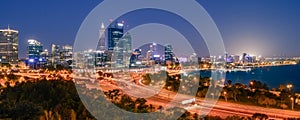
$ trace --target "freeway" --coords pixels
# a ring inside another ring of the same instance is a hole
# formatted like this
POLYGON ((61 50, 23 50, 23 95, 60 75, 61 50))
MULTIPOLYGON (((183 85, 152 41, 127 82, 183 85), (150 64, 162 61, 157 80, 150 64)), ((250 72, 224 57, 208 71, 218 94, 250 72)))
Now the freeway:
MULTIPOLYGON (((14 75, 25 77, 27 77, 33 79, 39 79, 43 77, 46 77, 47 80, 55 78, 53 75, 52 77, 50 73, 14 73, 14 75)), ((72 78, 72 74, 57 74, 59 75, 65 79, 68 78, 66 77, 72 78)))
MULTIPOLYGON (((171 108, 176 106, 184 108, 193 113, 203 114, 204 113, 209 113, 209 115, 215 115, 220 116, 224 118, 228 116, 236 115, 243 116, 251 116, 255 113, 261 113, 265 114, 269 116, 269 118, 275 119, 294 118, 300 118, 300 111, 285 110, 279 109, 261 107, 241 104, 234 103, 222 101, 219 101, 215 104, 211 101, 197 98, 196 105, 192 106, 188 105, 182 105, 181 103, 182 101, 194 98, 194 96, 179 94, 164 89, 149 87, 151 86, 143 86, 137 85, 130 81, 122 80, 119 78, 109 78, 113 81, 117 82, 117 84, 112 84, 103 80, 98 86, 92 86, 95 88, 103 90, 101 91, 106 91, 112 89, 121 89, 125 93, 135 98, 142 97, 148 100, 148 104, 152 104, 155 106, 164 106, 164 108, 171 108)), ((87 85, 87 87, 91 88, 91 85, 87 85)))

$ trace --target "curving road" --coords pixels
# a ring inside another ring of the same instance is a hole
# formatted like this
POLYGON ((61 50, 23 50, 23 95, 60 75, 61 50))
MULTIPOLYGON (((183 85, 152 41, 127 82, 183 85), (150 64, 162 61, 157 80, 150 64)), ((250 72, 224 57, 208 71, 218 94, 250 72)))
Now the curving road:
POLYGON ((210 101, 204 102, 204 99, 197 99, 196 104, 198 104, 193 106, 191 105, 181 105, 181 101, 191 99, 195 97, 189 95, 177 94, 174 92, 168 91, 164 89, 156 89, 149 86, 140 86, 133 83, 133 82, 115 79, 111 78, 106 78, 112 80, 110 81, 114 81, 118 84, 112 84, 103 80, 100 84, 97 84, 101 86, 86 85, 89 88, 95 88, 103 90, 101 91, 106 91, 112 89, 122 89, 123 92, 135 98, 139 97, 143 97, 147 99, 148 104, 153 104, 155 107, 160 105, 165 107, 163 108, 171 108, 176 106, 184 108, 193 113, 203 114, 204 113, 209 113, 209 115, 220 116, 224 118, 228 116, 236 115, 241 116, 251 116, 255 113, 262 113, 268 115, 272 119, 296 118, 300 118, 300 111, 295 111, 278 109, 261 107, 248 105, 238 104, 229 102, 219 101, 215 104, 211 104, 210 101))

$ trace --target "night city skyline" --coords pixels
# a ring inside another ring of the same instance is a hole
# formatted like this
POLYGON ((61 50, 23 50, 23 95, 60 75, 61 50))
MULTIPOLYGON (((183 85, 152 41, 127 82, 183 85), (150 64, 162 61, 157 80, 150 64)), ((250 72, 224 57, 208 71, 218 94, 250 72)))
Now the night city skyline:
MULTIPOLYGON (((299 14, 298 1, 289 2, 277 1, 232 1, 228 2, 222 1, 198 1, 208 12, 215 22, 223 38, 226 50, 229 54, 236 54, 240 55, 244 52, 257 55, 268 56, 300 56, 298 47, 300 35, 296 32, 300 29, 300 23, 298 22, 300 18, 299 14)), ((4 4, 1 4, 1 15, 6 16, 0 19, 1 23, 0 28, 5 29, 9 24, 12 30, 13 29, 19 30, 19 58, 25 58, 26 56, 27 39, 36 39, 43 43, 46 49, 50 49, 52 43, 54 44, 67 45, 65 44, 73 45, 75 37, 81 23, 91 10, 101 2, 96 0, 92 1, 83 0, 70 3, 71 1, 65 0, 67 1, 54 1, 47 3, 36 1, 32 3, 28 3, 23 1, 3 1, 4 4), (16 6, 8 12, 6 11, 9 4, 15 4, 16 6)), ((205 44, 200 44, 199 56, 207 56, 207 49, 205 44)), ((134 20, 134 17, 130 16, 127 18, 123 18, 129 26, 140 21, 134 20)), ((198 40, 203 42, 202 38, 194 38, 193 40, 198 40)), ((157 12, 157 15, 163 15, 166 13, 157 12)), ((176 22, 170 21, 166 21, 172 24, 176 24, 176 22)), ((146 14, 142 19, 147 19, 146 14)))
POLYGON ((283 120, 300 120, 300 30, 300 1, 292 0, 288 1, 278 0, 250 0, 246 1, 236 0, 122 0, 56 0, 49 1, 30 0, 2 0, 0 6, 0 120, 137 120, 283 120))

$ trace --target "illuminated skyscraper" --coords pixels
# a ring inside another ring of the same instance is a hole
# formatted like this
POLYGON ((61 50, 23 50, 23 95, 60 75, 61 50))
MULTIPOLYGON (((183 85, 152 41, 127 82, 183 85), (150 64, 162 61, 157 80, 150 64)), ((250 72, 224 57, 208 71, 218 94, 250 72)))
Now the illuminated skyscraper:
POLYGON ((59 45, 52 44, 51 55, 51 64, 56 67, 56 65, 60 64, 61 60, 60 62, 61 58, 61 54, 60 47, 59 45))
POLYGON ((165 61, 169 61, 173 62, 174 61, 173 57, 174 57, 173 53, 173 49, 171 45, 166 45, 165 48, 165 52, 164 50, 165 56, 165 61))
POLYGON ((95 54, 95 66, 98 67, 105 67, 106 66, 107 58, 108 60, 107 56, 107 52, 106 54, 104 51, 96 51, 95 54))
POLYGON ((49 51, 46 49, 45 48, 43 52, 41 52, 40 57, 41 57, 44 62, 45 60, 45 63, 46 65, 48 61, 49 63, 49 51))
POLYGON ((91 50, 87 50, 89 51, 84 51, 84 59, 85 67, 89 69, 96 67, 95 66, 95 62, 96 58, 95 60, 96 55, 95 57, 95 51, 91 50))
POLYGON ((158 48, 158 47, 157 43, 152 43, 150 46, 150 51, 151 55, 150 59, 152 62, 153 60, 155 64, 160 64, 162 55, 163 55, 163 53, 159 53, 158 48))
POLYGON ((18 31, 16 30, 11 30, 8 26, 8 29, 4 29, 0 30, 0 63, 5 64, 14 64, 14 65, 18 64, 18 31))
POLYGON ((119 44, 120 40, 123 36, 124 32, 124 24, 119 22, 114 22, 109 25, 107 33, 107 48, 109 52, 109 54, 112 54, 111 60, 111 66, 115 68, 117 68, 124 67, 123 54, 123 49, 122 44, 119 44))
POLYGON ((106 46, 105 36, 106 38, 105 33, 105 27, 103 22, 101 25, 101 27, 99 31, 99 44, 98 42, 100 51, 104 51, 106 49, 105 44, 106 46))
POLYGON ((65 67, 70 67, 72 65, 73 61, 73 47, 69 45, 65 45, 64 47, 63 45, 61 50, 60 57, 60 64, 64 66, 65 67))
POLYGON ((121 37, 122 39, 124 32, 124 25, 123 23, 115 22, 116 23, 112 23, 108 28, 108 32, 107 35, 108 33, 107 40, 108 40, 107 47, 108 50, 114 50, 115 47, 118 43, 121 37))
POLYGON ((152 65, 160 63, 161 53, 160 55, 157 49, 158 45, 157 47, 157 43, 151 43, 149 46, 149 51, 147 51, 146 56, 147 63, 148 65, 152 65))
POLYGON ((64 45, 66 46, 62 46, 61 55, 61 61, 64 62, 71 61, 72 60, 73 50, 72 46, 68 45, 64 45))
POLYGON ((44 63, 45 60, 42 59, 41 54, 43 51, 43 45, 38 41, 33 39, 29 39, 28 41, 27 54, 27 63, 31 68, 36 69, 40 67, 41 67, 41 63, 44 63))
POLYGON ((123 51, 127 53, 132 53, 132 40, 131 36, 129 32, 127 32, 121 40, 122 41, 122 45, 121 46, 123 47, 123 51))
POLYGON ((123 37, 123 39, 122 37, 118 45, 119 50, 121 47, 122 52, 121 50, 123 57, 123 66, 128 67, 129 67, 130 62, 129 62, 131 54, 132 54, 132 48, 131 35, 127 32, 123 37))
POLYGON ((130 58, 130 63, 129 67, 138 67, 142 65, 142 61, 140 57, 142 53, 141 49, 135 49, 130 58))
POLYGON ((28 42, 28 58, 30 61, 34 60, 38 60, 40 59, 40 55, 43 51, 43 45, 38 41, 33 39, 29 39, 28 42))

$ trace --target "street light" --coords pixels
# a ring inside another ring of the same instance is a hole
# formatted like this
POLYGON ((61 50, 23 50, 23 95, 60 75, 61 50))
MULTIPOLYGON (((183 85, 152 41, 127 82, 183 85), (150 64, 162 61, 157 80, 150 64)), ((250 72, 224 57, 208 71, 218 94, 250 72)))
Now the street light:
POLYGON ((255 84, 254 83, 253 81, 250 81, 249 85, 250 83, 250 87, 251 87, 255 84))
POLYGON ((287 84, 286 88, 287 87, 289 90, 294 86, 291 84, 287 84))
POLYGON ((291 105, 292 103, 292 108, 290 109, 294 110, 294 99, 295 98, 291 97, 291 103, 292 101, 291 105))
POLYGON ((250 83, 251 87, 254 83, 252 80, 250 83))
POLYGON ((249 86, 252 91, 254 92, 255 90, 254 85, 254 81, 250 81, 249 85, 250 83, 250 86, 249 86))
POLYGON ((293 84, 287 84, 286 87, 290 92, 293 87, 293 84))

